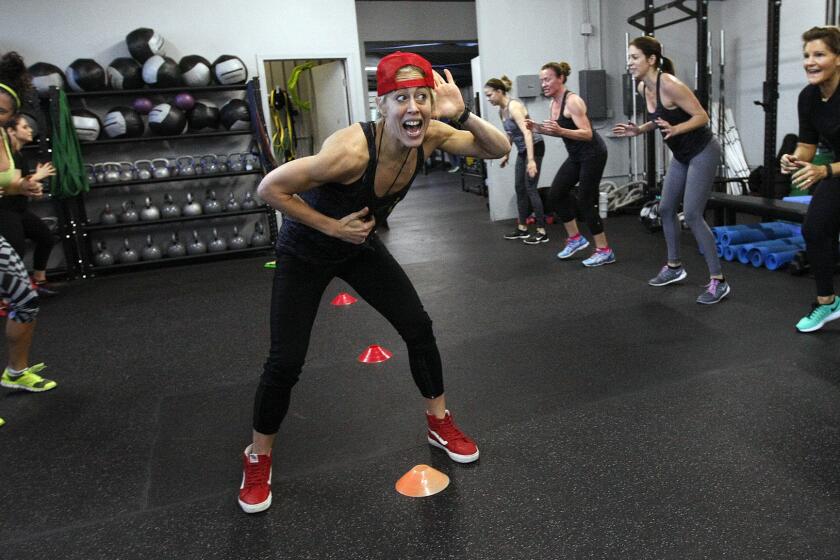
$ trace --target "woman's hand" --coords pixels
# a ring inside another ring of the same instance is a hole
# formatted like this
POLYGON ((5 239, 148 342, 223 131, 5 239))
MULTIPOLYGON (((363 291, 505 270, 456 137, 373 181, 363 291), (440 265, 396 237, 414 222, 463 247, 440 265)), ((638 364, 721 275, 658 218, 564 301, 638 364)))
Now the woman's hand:
POLYGON ((540 126, 540 132, 547 135, 561 137, 563 129, 559 126, 557 122, 553 120, 544 120, 540 126))
POLYGON ((350 214, 338 220, 336 229, 333 236, 350 243, 358 245, 364 243, 370 233, 375 225, 375 219, 371 218, 365 220, 369 213, 369 209, 366 207, 361 210, 350 214))
POLYGON ((528 176, 531 178, 535 177, 537 173, 537 166, 535 160, 529 160, 527 163, 527 168, 526 168, 528 176))
POLYGON ((505 154, 500 160, 500 167, 503 168, 506 166, 509 160, 509 154, 505 154))
POLYGON ((37 181, 42 181, 42 180, 55 175, 56 171, 54 167, 50 161, 45 163, 38 163, 36 166, 36 171, 32 176, 32 180, 37 181))
POLYGON ((668 122, 661 118, 657 118, 654 122, 659 129, 664 133, 663 138, 666 140, 670 138, 675 132, 674 127, 668 122))
POLYGON ((535 121, 531 120, 530 118, 526 118, 524 122, 525 122, 527 129, 536 132, 541 132, 541 129, 540 124, 535 121))
POLYGON ((802 190, 807 190, 813 187, 821 180, 827 177, 828 173, 824 165, 815 165, 807 162, 796 160, 795 163, 799 168, 792 176, 793 185, 802 190))
POLYGON ((795 172, 799 168, 801 163, 795 155, 791 154, 784 154, 780 159, 780 170, 782 174, 790 174, 795 172))
POLYGON ((444 69, 446 80, 436 71, 433 72, 435 85, 434 93, 435 97, 435 108, 434 117, 439 119, 446 118, 453 121, 459 118, 464 112, 465 106, 460 90, 455 83, 452 74, 448 69, 444 69))
POLYGON ((624 123, 618 123, 613 127, 612 132, 615 136, 624 137, 633 137, 638 136, 641 132, 640 128, 636 124, 632 122, 628 122, 624 123))
POLYGON ((24 192, 20 193, 29 198, 39 198, 43 196, 43 184, 32 177, 24 179, 22 186, 24 192))

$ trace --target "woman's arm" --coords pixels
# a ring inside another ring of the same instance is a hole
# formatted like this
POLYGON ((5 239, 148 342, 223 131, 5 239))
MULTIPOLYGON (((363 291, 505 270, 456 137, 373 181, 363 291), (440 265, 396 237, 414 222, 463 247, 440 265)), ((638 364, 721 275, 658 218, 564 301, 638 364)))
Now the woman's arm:
POLYGON ((709 122, 709 117, 707 113, 691 90, 677 78, 669 74, 662 73, 661 78, 661 90, 665 97, 671 101, 692 117, 688 120, 675 126, 660 118, 655 121, 658 127, 663 130, 665 139, 692 131, 706 126, 709 122))
POLYGON ((524 106, 520 101, 515 102, 511 101, 509 105, 509 112, 517 125, 523 134, 526 147, 527 165, 527 172, 530 177, 534 177, 537 172, 537 168, 534 153, 534 144, 532 131, 526 126, 526 111, 524 106))

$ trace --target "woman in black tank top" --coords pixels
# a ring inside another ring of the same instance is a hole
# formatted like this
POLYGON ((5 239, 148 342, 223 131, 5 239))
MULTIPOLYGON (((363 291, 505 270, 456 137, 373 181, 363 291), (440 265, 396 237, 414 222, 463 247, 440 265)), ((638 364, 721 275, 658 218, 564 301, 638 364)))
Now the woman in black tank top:
POLYGON ((461 94, 447 69, 445 79, 432 70, 430 63, 416 54, 397 52, 382 58, 377 69, 378 102, 381 118, 375 123, 355 124, 331 134, 318 154, 289 162, 265 175, 258 189, 261 198, 285 215, 278 239, 277 262, 271 302, 271 345, 254 401, 253 442, 243 453, 243 478, 238 500, 243 510, 251 514, 267 509, 271 503, 271 451, 274 438, 287 411, 292 387, 297 381, 305 359, 310 333, 323 292, 334 277, 341 277, 396 328, 406 343, 412 376, 426 403, 427 441, 445 451, 452 460, 464 463, 478 459, 478 446, 454 424, 445 404, 441 361, 430 321, 410 280, 373 231, 404 196, 425 154, 437 148, 453 154, 490 159, 501 158, 511 147, 504 134, 466 109, 461 94), (461 124, 462 131, 432 119, 434 115, 461 124))
POLYGON ((617 124, 612 131, 618 136, 633 136, 659 129, 673 156, 666 175, 659 207, 667 249, 667 262, 656 276, 648 281, 651 286, 662 286, 681 281, 687 276, 680 259, 680 226, 677 219, 677 211, 682 203, 685 220, 703 252, 709 270, 710 282, 696 300, 699 304, 712 304, 720 302, 731 290, 724 278, 711 231, 703 217, 720 159, 720 147, 708 128, 708 114, 688 87, 673 75, 673 67, 670 60, 662 56, 662 46, 654 37, 645 36, 634 39, 629 45, 628 68, 639 83, 639 92, 644 94, 650 119, 640 126, 630 122, 617 124))
POLYGON ((581 263, 586 267, 595 267, 615 262, 615 255, 609 246, 597 208, 600 183, 607 159, 607 151, 604 142, 592 126, 586 111, 586 105, 580 97, 567 89, 566 84, 571 69, 567 62, 548 62, 541 68, 540 77, 543 94, 551 99, 550 119, 540 123, 527 119, 526 126, 543 134, 562 138, 569 156, 559 169, 552 183, 549 198, 552 209, 558 212, 568 236, 565 246, 556 256, 561 259, 566 259, 589 246, 589 241, 579 233, 576 216, 582 215, 596 244, 596 251, 581 263), (572 188, 579 184, 576 197, 572 195, 572 188))

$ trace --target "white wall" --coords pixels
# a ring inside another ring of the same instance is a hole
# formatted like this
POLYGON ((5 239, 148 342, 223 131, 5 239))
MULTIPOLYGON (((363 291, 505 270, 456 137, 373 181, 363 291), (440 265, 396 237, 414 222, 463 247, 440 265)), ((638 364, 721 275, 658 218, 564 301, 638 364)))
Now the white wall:
POLYGON ((146 0, 142 3, 108 0, 89 0, 70 2, 32 0, 16 3, 14 23, 6 25, 0 38, 0 50, 18 50, 29 64, 39 61, 50 62, 64 68, 76 58, 93 58, 104 67, 114 58, 129 55, 124 40, 126 34, 138 27, 152 27, 167 40, 167 54, 177 60, 185 54, 200 54, 211 61, 221 54, 237 54, 248 66, 251 77, 257 74, 256 57, 262 55, 271 58, 348 58, 351 108, 354 120, 364 119, 366 102, 361 71, 354 0, 255 0, 237 7, 201 0, 180 0, 175 4, 166 0, 146 0))
POLYGON ((361 41, 419 41, 432 39, 439 40, 468 40, 477 38, 475 7, 474 2, 454 2, 402 1, 398 2, 378 1, 363 1, 355 3, 359 29, 359 37, 361 41))

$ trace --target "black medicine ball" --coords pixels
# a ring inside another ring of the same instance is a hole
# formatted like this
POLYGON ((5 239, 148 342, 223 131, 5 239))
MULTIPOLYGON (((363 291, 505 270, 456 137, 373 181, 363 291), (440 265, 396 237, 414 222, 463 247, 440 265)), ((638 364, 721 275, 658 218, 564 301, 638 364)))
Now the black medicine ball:
POLYGON ((143 64, 142 75, 144 82, 151 86, 164 88, 181 86, 183 82, 183 78, 178 64, 171 58, 158 55, 154 55, 143 64))
POLYGON ((143 87, 144 83, 142 75, 142 67, 138 62, 131 58, 125 57, 121 57, 113 60, 106 70, 111 88, 120 90, 127 89, 138 89, 143 87))
POLYGON ((39 96, 44 97, 48 95, 49 91, 49 87, 54 86, 60 89, 64 89, 66 81, 65 75, 57 66, 43 62, 38 62, 29 67, 28 71, 32 78, 33 85, 37 91, 39 96))
POLYGON ((206 129, 218 129, 220 118, 220 112, 217 106, 207 101, 197 101, 192 109, 188 114, 188 128, 190 132, 197 132, 206 129))
POLYGON ((231 55, 222 55, 214 61, 212 66, 213 72, 217 82, 224 85, 243 84, 246 82, 248 75, 247 69, 242 60, 235 56, 231 55))
POLYGON ((110 138, 126 138, 142 136, 145 126, 139 113, 130 107, 123 106, 119 106, 111 109, 105 116, 103 123, 106 135, 110 138))
POLYGON ((131 32, 126 37, 126 42, 129 52, 133 58, 143 64, 154 55, 161 55, 165 54, 165 42, 164 38, 153 30, 148 28, 138 28, 131 32))
POLYGON ((158 135, 168 136, 181 134, 184 130, 187 122, 187 118, 184 112, 176 107, 167 103, 163 103, 154 107, 148 116, 149 127, 152 132, 158 135))
POLYGON ((185 85, 193 87, 201 87, 209 85, 212 81, 211 66, 208 60, 198 55, 189 55, 184 57, 180 60, 179 67, 183 75, 183 80, 185 85))
POLYGON ((244 130, 250 128, 250 118, 249 109, 247 103, 240 99, 231 99, 223 105, 220 111, 220 115, 221 121, 224 127, 229 130, 244 130))
POLYGON ((76 59, 66 70, 66 75, 67 81, 72 90, 77 92, 88 91, 98 91, 106 89, 106 77, 105 70, 95 61, 91 59, 76 59))
POLYGON ((87 110, 78 110, 72 112, 73 124, 77 135, 80 141, 84 142, 95 141, 99 136, 101 129, 101 124, 97 115, 87 110))

